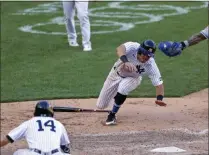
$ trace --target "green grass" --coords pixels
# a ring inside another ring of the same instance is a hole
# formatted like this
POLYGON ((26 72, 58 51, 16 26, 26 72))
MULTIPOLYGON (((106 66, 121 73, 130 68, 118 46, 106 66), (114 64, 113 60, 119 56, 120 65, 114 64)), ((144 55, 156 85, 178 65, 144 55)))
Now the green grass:
MULTIPOLYGON (((97 97, 105 79, 109 72, 113 64, 117 59, 115 52, 115 48, 122 43, 126 41, 141 41, 145 39, 150 38, 158 42, 165 40, 173 40, 178 41, 185 40, 193 34, 200 31, 208 24, 207 17, 207 8, 195 10, 183 15, 165 17, 162 21, 149 24, 138 25, 134 28, 128 31, 111 33, 113 34, 92 35, 92 39, 93 51, 89 53, 82 52, 82 47, 74 48, 68 47, 66 36, 56 36, 26 33, 20 31, 16 28, 28 24, 35 24, 41 22, 47 22, 53 17, 62 16, 61 8, 57 14, 45 14, 21 16, 22 15, 15 16, 10 14, 20 10, 33 7, 44 2, 1 2, 1 102, 41 99, 62 98, 80 98, 97 97)), ((186 49, 181 56, 173 58, 168 58, 158 51, 156 55, 156 60, 164 80, 165 86, 165 92, 166 96, 183 96, 192 92, 200 90, 208 87, 208 42, 205 41, 197 45, 186 49)), ((155 90, 148 78, 145 77, 140 86, 129 95, 133 97, 155 96, 155 90)), ((39 27, 36 29, 50 31, 65 32, 65 25, 49 25, 49 27, 39 27)), ((181 6, 194 6, 196 2, 168 2, 165 4, 171 4, 181 6)), ((106 5, 106 2, 96 3, 90 2, 90 8, 106 5)), ((151 4, 164 4, 161 2, 152 2, 151 4)), ((99 30, 99 27, 92 27, 92 30, 99 30)), ((99 18, 92 17, 91 22, 99 18)), ((127 21, 125 20, 115 19, 114 21, 127 21)), ((137 2, 131 2, 130 5, 133 5, 137 2)), ((81 36, 79 36, 79 42, 81 42, 81 36)), ((102 26, 101 30, 106 30, 102 26)), ((76 30, 80 31, 79 26, 76 30)), ((145 3, 150 4, 150 2, 145 3)))

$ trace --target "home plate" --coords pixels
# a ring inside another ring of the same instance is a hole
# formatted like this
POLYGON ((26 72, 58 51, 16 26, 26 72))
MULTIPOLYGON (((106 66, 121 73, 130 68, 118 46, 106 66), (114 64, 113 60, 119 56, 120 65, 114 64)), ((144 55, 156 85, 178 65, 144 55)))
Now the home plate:
POLYGON ((167 147, 157 148, 150 151, 153 152, 162 152, 173 153, 179 152, 183 152, 187 151, 176 147, 171 146, 173 147, 167 147))

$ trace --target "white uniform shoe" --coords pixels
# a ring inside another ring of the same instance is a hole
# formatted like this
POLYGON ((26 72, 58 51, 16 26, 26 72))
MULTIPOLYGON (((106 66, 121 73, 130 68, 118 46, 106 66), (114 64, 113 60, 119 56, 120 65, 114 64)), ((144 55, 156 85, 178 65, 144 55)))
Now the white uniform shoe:
POLYGON ((85 44, 87 45, 83 45, 83 51, 91 51, 92 49, 91 44, 85 44))
POLYGON ((78 41, 70 40, 69 41, 69 46, 76 47, 77 47, 80 45, 76 42, 78 41))

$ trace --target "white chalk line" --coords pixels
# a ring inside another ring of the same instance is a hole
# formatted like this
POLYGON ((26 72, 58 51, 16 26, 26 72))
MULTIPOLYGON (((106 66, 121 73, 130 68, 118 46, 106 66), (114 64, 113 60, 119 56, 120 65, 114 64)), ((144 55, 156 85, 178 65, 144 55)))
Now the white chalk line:
MULTIPOLYGON (((206 8, 208 4, 206 3, 208 2, 203 2, 203 5, 192 7, 182 7, 170 5, 160 5, 144 4, 140 4, 136 6, 126 6, 124 2, 111 2, 105 7, 101 7, 93 8, 89 9, 89 16, 92 17, 98 17, 102 20, 93 20, 91 24, 92 27, 96 26, 103 27, 115 27, 115 29, 110 30, 96 31, 92 31, 92 34, 101 34, 112 33, 116 32, 127 31, 133 28, 138 24, 145 24, 150 23, 157 22, 164 19, 164 17, 171 16, 186 14, 192 9, 197 9, 206 8), (119 10, 132 10, 132 12, 109 12, 111 11, 105 12, 98 12, 102 10, 104 11, 110 8, 111 8, 119 10), (151 11, 149 10, 159 11, 172 11, 172 13, 167 13, 161 14, 163 13, 159 12, 159 14, 154 14, 142 12, 136 12, 139 11, 151 11), (123 22, 113 21, 116 19, 131 19, 129 18, 136 19, 136 21, 134 22, 123 22)), ((62 16, 54 18, 47 22, 39 23, 32 25, 27 24, 27 25, 19 27, 18 29, 24 32, 34 33, 38 34, 59 35, 66 35, 66 33, 64 32, 48 32, 39 30, 35 30, 35 28, 42 26, 53 25, 53 24, 60 25, 64 25, 64 21, 62 16)), ((36 7, 23 10, 13 14, 14 15, 30 15, 48 13, 55 13, 59 12, 60 9, 62 9, 61 3, 57 2, 53 2, 55 3, 51 3, 41 4, 36 7)), ((80 34, 78 31, 78 35, 80 34)), ((79 23, 75 24, 78 25, 79 23)))
POLYGON ((83 134, 80 136, 86 137, 91 136, 95 137, 100 136, 109 136, 124 135, 122 136, 134 134, 139 134, 147 132, 166 132, 177 131, 192 135, 199 135, 199 136, 208 134, 208 129, 204 129, 204 130, 197 132, 199 131, 192 131, 188 129, 184 128, 169 128, 171 129, 166 129, 154 130, 138 131, 121 132, 106 133, 92 134, 83 134))

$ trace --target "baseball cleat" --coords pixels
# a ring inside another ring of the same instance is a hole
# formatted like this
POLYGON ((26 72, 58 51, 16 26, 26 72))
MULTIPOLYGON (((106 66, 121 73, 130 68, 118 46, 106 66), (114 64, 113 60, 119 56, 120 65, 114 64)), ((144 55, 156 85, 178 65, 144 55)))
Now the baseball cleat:
POLYGON ((76 47, 78 47, 80 45, 76 42, 78 41, 69 41, 69 46, 76 47))
POLYGON ((92 49, 91 45, 89 44, 87 44, 83 46, 83 51, 91 51, 92 49))
POLYGON ((116 125, 117 123, 116 122, 116 118, 115 113, 110 112, 108 116, 105 124, 108 125, 116 125))

